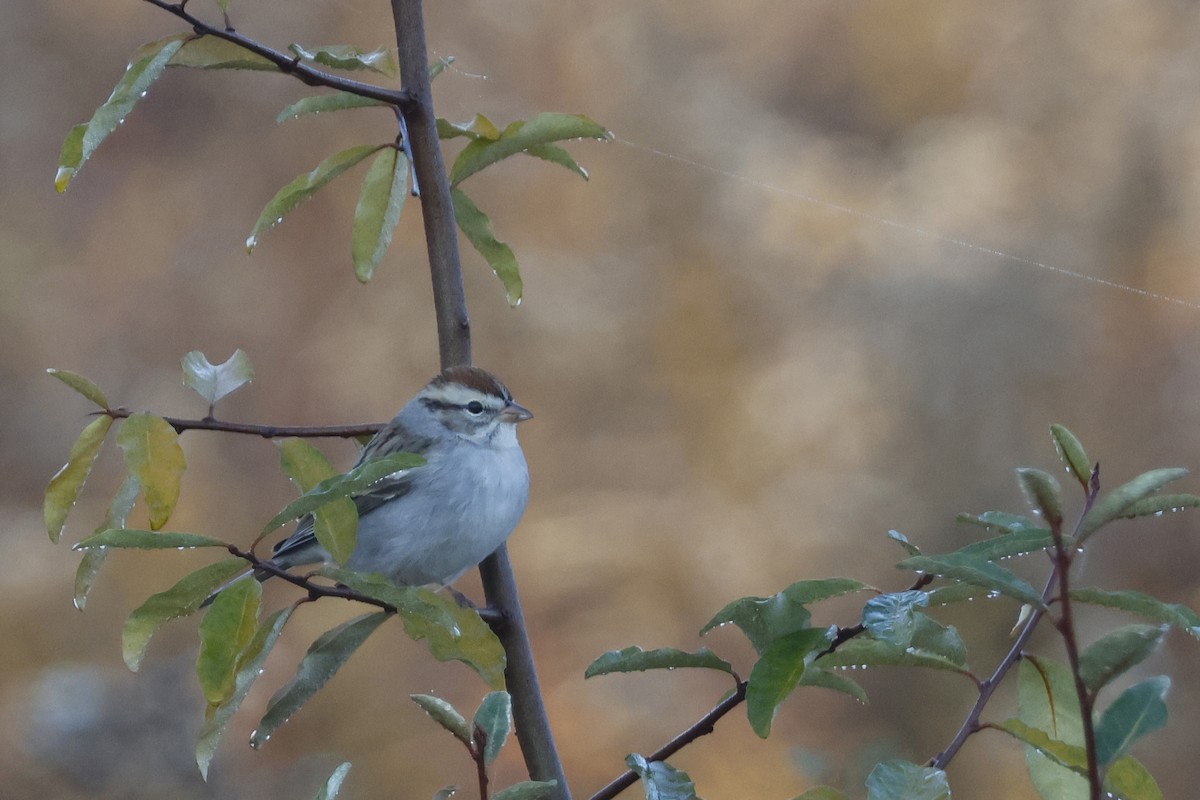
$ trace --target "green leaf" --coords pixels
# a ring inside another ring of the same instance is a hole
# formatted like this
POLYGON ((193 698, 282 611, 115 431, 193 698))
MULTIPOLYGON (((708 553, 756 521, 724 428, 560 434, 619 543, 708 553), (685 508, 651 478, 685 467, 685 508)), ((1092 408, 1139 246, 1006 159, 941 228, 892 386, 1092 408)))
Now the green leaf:
POLYGON ((74 176, 100 145, 118 127, 161 74, 167 64, 191 33, 174 35, 142 46, 134 53, 124 74, 107 100, 98 108, 89 122, 82 126, 75 126, 68 135, 61 152, 59 165, 55 180, 56 189, 61 193, 65 191, 74 176))
POLYGON ((902 760, 894 760, 878 764, 873 768, 866 781, 868 791, 867 800, 950 800, 951 794, 945 772, 939 769, 921 766, 902 760))
POLYGON ((237 348, 228 360, 218 365, 213 365, 201 351, 192 351, 185 355, 181 362, 184 383, 203 397, 211 406, 226 396, 252 381, 254 377, 254 369, 249 358, 243 350, 237 348))
MULTIPOLYGON (((75 575, 74 588, 74 604, 81 612, 85 608, 88 597, 108 552, 106 548, 98 547, 85 551, 75 575)), ((112 528, 123 528, 139 494, 140 484, 131 476, 127 476, 118 490, 111 503, 105 518, 94 532, 99 533, 112 528)))
POLYGON ((472 742, 471 732, 464 717, 447 701, 436 696, 423 694, 413 694, 409 697, 437 723, 465 745, 470 746, 472 742))
POLYGON ((642 781, 647 800, 700 800, 695 792, 694 783, 686 773, 673 767, 664 761, 647 761, 642 755, 634 753, 627 756, 626 763, 631 770, 637 774, 642 781))
POLYGON ((242 559, 233 558, 208 565, 185 576, 169 589, 153 595, 129 615, 125 622, 122 634, 123 656, 125 662, 131 671, 137 672, 150 639, 160 626, 165 622, 195 613, 212 592, 246 568, 246 563, 242 559))
POLYGON ((218 705, 208 707, 204 723, 199 734, 196 750, 196 758, 201 774, 207 779, 208 769, 222 735, 262 671, 265 662, 294 610, 294 606, 281 609, 269 617, 259 626, 249 644, 238 657, 234 691, 226 701, 218 705))
POLYGON ((290 44, 289 49, 298 57, 340 70, 355 71, 366 70, 394 78, 399 76, 398 66, 389 49, 383 48, 371 51, 364 51, 349 45, 335 45, 310 48, 306 48, 298 44, 290 44))
POLYGON ((184 549, 210 547, 228 548, 227 542, 210 537, 196 534, 130 529, 107 529, 84 539, 74 546, 75 550, 112 547, 117 548, 148 549, 184 549))
POLYGON ((1046 607, 1041 595, 1028 583, 1011 572, 978 555, 957 553, 943 555, 911 557, 897 564, 898 568, 911 570, 923 574, 933 574, 978 586, 1013 598, 1038 608, 1046 607))
MULTIPOLYGON (((314 518, 314 532, 318 541, 339 564, 344 564, 355 548, 358 522, 358 513, 354 502, 346 496, 329 499, 312 510, 314 518)), ((289 504, 288 508, 292 508, 325 482, 336 481, 342 478, 318 449, 299 438, 288 438, 279 442, 281 458, 281 468, 305 493, 299 500, 289 504)))
POLYGON ((200 686, 209 705, 218 705, 228 700, 234 692, 239 656, 257 632, 262 595, 261 584, 255 580, 241 580, 217 594, 199 626, 200 648, 196 669, 200 686))
POLYGON ((495 761, 504 745, 512 728, 513 723, 512 716, 511 697, 505 690, 488 693, 483 700, 474 717, 472 729, 477 746, 482 741, 484 763, 489 765, 495 761))
POLYGON ((47 369, 47 373, 61 381, 102 409, 108 410, 109 402, 103 391, 91 380, 77 373, 65 370, 52 369, 47 369))
POLYGON ((821 667, 827 669, 838 667, 851 670, 873 666, 921 667, 970 675, 966 663, 966 648, 955 628, 943 626, 924 615, 919 615, 911 644, 904 648, 892 643, 860 636, 842 644, 837 650, 819 659, 821 667))
POLYGON ((278 191, 266 206, 254 226, 246 242, 247 252, 252 251, 261 235, 279 224, 288 214, 339 175, 387 145, 359 145, 334 154, 317 165, 312 171, 298 177, 278 191))
POLYGON ((436 77, 455 61, 455 56, 445 56, 430 64, 428 71, 428 77, 431 82, 436 77))
POLYGON ((798 796, 793 800, 846 800, 846 796, 841 792, 831 787, 825 786, 819 786, 809 790, 798 796))
POLYGON ((218 6, 223 13, 227 14, 228 12, 230 0, 216 0, 218 6))
POLYGON ((1095 732, 1097 759, 1103 767, 1128 752, 1135 741, 1146 734, 1165 726, 1168 714, 1165 697, 1170 687, 1170 678, 1165 675, 1147 679, 1128 688, 1103 712, 1096 726, 1095 732))
POLYGON ((465 137, 472 140, 483 139, 491 141, 499 139, 503 133, 489 118, 477 112, 471 122, 461 123, 452 123, 443 118, 437 118, 437 131, 440 139, 451 139, 459 137, 465 137))
POLYGON ((209 35, 202 35, 187 40, 166 66, 203 69, 233 69, 278 72, 280 67, 266 58, 225 39, 209 35))
POLYGON ((1166 603, 1152 596, 1134 591, 1109 591, 1093 587, 1071 590, 1071 596, 1073 600, 1090 604, 1119 609, 1158 621, 1174 625, 1200 640, 1200 615, 1191 609, 1180 604, 1166 603))
POLYGON ((356 277, 363 283, 368 282, 390 246, 394 231, 399 221, 407 193, 408 159, 401 151, 388 146, 375 158, 365 178, 355 212, 352 240, 352 256, 356 277))
POLYGON ((380 576, 368 575, 326 565, 319 572, 356 591, 387 603, 396 608, 403 621, 406 633, 415 640, 425 639, 432 655, 440 661, 456 660, 464 663, 478 673, 492 689, 504 689, 505 652, 498 638, 474 609, 463 608, 451 599, 423 587, 399 587, 380 576))
POLYGON ((999 723, 995 723, 990 726, 1006 733, 1024 743, 1038 753, 1046 757, 1056 764, 1067 769, 1076 774, 1086 776, 1087 772, 1087 756, 1084 748, 1051 738, 1042 730, 1032 727, 1017 719, 1010 719, 999 723))
POLYGON ((1164 800, 1163 795, 1157 783, 1144 766, 1131 756, 1124 756, 1113 763, 1109 769, 1105 778, 1105 789, 1123 800, 1164 800))
POLYGON ((383 101, 342 91, 331 93, 304 97, 285 108, 275 119, 278 124, 308 114, 314 114, 356 108, 368 107, 389 106, 383 101))
POLYGON ((477 251, 484 257, 505 288, 508 301, 512 307, 518 305, 522 301, 523 287, 518 264, 510 247, 496 239, 490 220, 465 193, 456 188, 451 191, 457 224, 477 251))
POLYGON ((1109 522, 1126 515, 1130 507, 1170 483, 1189 475, 1188 470, 1180 468, 1155 469, 1144 473, 1116 489, 1101 496, 1081 522, 1077 539, 1080 545, 1098 529, 1109 522))
POLYGON ((252 748, 261 748, 271 737, 277 728, 284 723, 334 675, 360 645, 390 616, 389 612, 377 612, 356 618, 325 632, 311 645, 299 666, 295 677, 272 696, 262 719, 251 737, 252 748))
POLYGON ((558 145, 550 144, 529 146, 525 151, 527 154, 561 166, 579 175, 585 180, 589 180, 589 173, 575 161, 568 151, 558 145))
MULTIPOLYGON (((1018 718, 1023 724, 1043 732, 1047 737, 1083 751, 1083 737, 1080 708, 1072 672, 1064 665, 1039 657, 1025 657, 1018 668, 1018 718)), ((1086 778, 1052 758, 1045 749, 1026 747, 1026 762, 1032 782, 1041 796, 1058 800, 1085 800, 1089 796, 1086 778)), ((1086 764, 1086 755, 1076 762, 1086 764)), ((1059 752, 1060 760, 1065 753, 1059 752)))
POLYGON ((916 630, 918 618, 925 617, 916 610, 928 606, 929 601, 927 593, 920 591, 905 591, 877 596, 868 601, 864 607, 861 620, 862 624, 873 638, 891 643, 900 647, 908 647, 916 630))
POLYGON ((1062 524, 1062 509, 1061 488, 1057 480, 1050 474, 1038 469, 1030 468, 1020 468, 1016 470, 1019 482, 1028 500, 1041 514, 1053 528, 1062 524))
POLYGON ((1147 658, 1158 646, 1168 626, 1129 625, 1111 632, 1089 646, 1080 656, 1079 669, 1080 677, 1093 695, 1114 679, 1147 658))
POLYGON ((931 607, 943 606, 965 601, 972 601, 978 598, 989 596, 987 590, 970 584, 960 583, 956 583, 935 589, 928 593, 931 607))
POLYGON ((752 728, 760 738, 767 738, 778 708, 797 686, 807 667, 832 640, 835 629, 828 630, 809 628, 779 638, 769 644, 753 668, 746 691, 747 714, 752 728))
POLYGON ((493 796, 493 800, 542 800, 548 797, 557 785, 555 780, 549 781, 525 781, 515 784, 500 791, 493 796))
POLYGON ((141 484, 149 512, 150 528, 157 531, 165 525, 176 505, 180 492, 181 476, 186 467, 183 451, 179 444, 177 432, 168 422, 160 417, 146 413, 137 413, 127 418, 117 435, 117 443, 122 451, 127 469, 141 484))
POLYGON ((771 642, 782 636, 807 628, 811 615, 805 605, 850 593, 871 588, 856 580, 845 578, 824 579, 799 581, 770 597, 744 597, 727 604, 700 630, 700 635, 727 624, 733 623, 742 630, 760 655, 771 642))
POLYGON ((612 673, 642 671, 653 669, 704 668, 717 670, 732 674, 732 665, 719 657, 706 647, 692 653, 672 648, 663 648, 646 651, 636 645, 619 650, 608 651, 590 664, 585 671, 584 679, 612 673))
POLYGON ((888 538, 900 544, 910 556, 916 556, 921 555, 921 551, 916 545, 912 544, 906 536, 900 532, 895 530, 889 530, 887 533, 888 538))
POLYGON ((1086 493, 1089 489, 1092 467, 1090 462, 1082 445, 1072 432, 1062 425, 1052 423, 1050 430, 1059 456, 1069 471, 1080 484, 1086 493))
MULTIPOLYGON (((1045 528, 1026 528, 969 544, 955 551, 962 554, 981 557, 989 561, 995 561, 1014 556, 1018 556, 1054 547, 1052 532, 1045 528)), ((1064 546, 1069 548, 1071 540, 1070 536, 1064 536, 1064 546)))
POLYGON ((1126 508, 1121 515, 1122 518, 1132 518, 1148 516, 1161 516, 1167 513, 1174 513, 1189 508, 1200 507, 1200 496, 1189 494, 1171 494, 1169 495, 1154 495, 1135 502, 1126 508))
POLYGON ((604 141, 611 137, 608 131, 586 116, 557 113, 542 113, 527 121, 516 121, 509 125, 498 139, 476 139, 466 146, 456 159, 450 171, 451 186, 456 186, 468 177, 505 158, 537 146, 570 139, 590 138, 604 141))
POLYGON ((102 445, 112 425, 112 417, 100 416, 86 426, 72 447, 67 461, 50 480, 45 491, 43 512, 45 525, 51 542, 57 543, 60 539, 70 512, 76 503, 102 445))
POLYGON ((351 762, 344 762, 338 766, 330 776, 316 797, 316 800, 334 800, 340 792, 342 784, 352 765, 351 762))
MULTIPOLYGON (((335 500, 353 495, 366 489, 381 479, 402 471, 422 466, 425 462, 422 457, 409 453, 395 453, 379 459, 366 462, 346 473, 327 478, 312 486, 301 497, 289 504, 264 527, 262 536, 335 500)), ((296 448, 295 452, 301 452, 299 446, 288 444, 289 448, 296 448)), ((316 463, 305 458, 303 464, 316 463)))
POLYGON ((828 689, 848 694, 859 702, 865 705, 869 701, 866 692, 861 685, 851 679, 830 670, 822 668, 823 658, 808 665, 801 677, 798 685, 828 689))
POLYGON ((1047 530, 1044 526, 1025 516, 997 511, 989 511, 978 515, 960 514, 956 517, 957 522, 975 525, 989 529, 997 529, 1005 533, 1017 533, 1030 529, 1047 530))

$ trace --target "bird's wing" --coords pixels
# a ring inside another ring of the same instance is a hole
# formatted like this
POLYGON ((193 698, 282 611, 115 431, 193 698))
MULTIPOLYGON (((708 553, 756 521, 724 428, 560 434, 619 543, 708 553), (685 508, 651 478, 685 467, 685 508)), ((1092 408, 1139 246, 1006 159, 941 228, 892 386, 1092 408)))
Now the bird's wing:
MULTIPOLYGON (((430 440, 409 435, 393 420, 376 434, 364 448, 355 466, 399 452, 428 453, 431 445, 430 440)), ((360 518, 387 502, 403 496, 412 490, 412 468, 387 475, 361 492, 351 496, 360 518)), ((303 517, 293 534, 274 545, 273 553, 276 558, 297 554, 316 543, 314 520, 311 514, 303 517)))

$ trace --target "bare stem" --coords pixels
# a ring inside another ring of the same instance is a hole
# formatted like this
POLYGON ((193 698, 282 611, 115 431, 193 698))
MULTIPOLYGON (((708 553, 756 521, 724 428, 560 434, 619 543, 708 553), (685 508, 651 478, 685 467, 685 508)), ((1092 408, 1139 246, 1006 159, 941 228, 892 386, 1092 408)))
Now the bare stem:
MULTIPOLYGON (((298 437, 305 438, 350 438, 372 435, 384 426, 380 423, 372 423, 337 426, 280 426, 233 422, 214 419, 210 416, 203 419, 187 419, 172 417, 162 418, 178 432, 189 430, 208 430, 258 436, 264 438, 298 437)), ((116 419, 128 418, 135 412, 122 408, 94 412, 116 419)))
POLYGON ((273 49, 239 33, 230 26, 228 17, 225 18, 225 28, 211 25, 196 17, 186 10, 186 2, 172 3, 162 0, 144 0, 149 3, 185 21, 200 35, 209 35, 226 40, 270 61, 283 73, 291 75, 307 85, 322 86, 377 100, 404 109, 413 103, 412 97, 404 90, 395 90, 348 79, 316 69, 302 62, 298 57, 273 49))

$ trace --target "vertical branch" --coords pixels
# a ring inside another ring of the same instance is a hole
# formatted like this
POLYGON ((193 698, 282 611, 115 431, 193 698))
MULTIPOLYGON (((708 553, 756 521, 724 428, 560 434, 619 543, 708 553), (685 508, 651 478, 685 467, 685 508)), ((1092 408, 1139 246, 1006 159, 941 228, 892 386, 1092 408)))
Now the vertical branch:
MULTIPOLYGON (((404 111, 416 178, 421 188, 421 204, 431 269, 442 367, 471 362, 470 329, 458 250, 454 212, 433 111, 421 0, 391 0, 403 83, 413 102, 404 111)), ((506 683, 512 697, 515 728, 529 775, 534 780, 557 781, 556 799, 570 800, 570 794, 547 718, 516 585, 505 544, 479 567, 488 604, 501 615, 501 621, 494 626, 507 655, 506 683)))
POLYGON ((433 109, 421 0, 391 0, 403 87, 413 100, 403 111, 410 143, 416 183, 421 187, 421 205, 431 273, 442 368, 471 362, 470 325, 461 271, 454 212, 433 109))

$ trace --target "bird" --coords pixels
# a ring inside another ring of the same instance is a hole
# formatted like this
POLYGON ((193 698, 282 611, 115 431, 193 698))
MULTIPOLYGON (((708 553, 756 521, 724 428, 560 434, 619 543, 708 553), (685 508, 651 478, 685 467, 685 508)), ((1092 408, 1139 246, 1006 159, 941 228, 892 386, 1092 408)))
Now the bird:
MULTIPOLYGON (((398 586, 447 586, 504 544, 524 514, 529 495, 530 481, 527 463, 517 437, 517 425, 533 417, 529 410, 514 401, 508 388, 492 374, 475 366, 451 366, 432 379, 366 444, 355 466, 399 452, 415 453, 426 459, 424 465, 388 475, 352 498, 359 515, 356 544, 345 566, 361 573, 380 573, 398 586)), ((304 517, 291 535, 276 544, 267 563, 279 570, 334 561, 316 539, 312 515, 304 517)), ((252 573, 261 581, 271 577, 270 571, 259 568, 252 573)), ((207 606, 228 584, 206 601, 207 606)))

